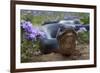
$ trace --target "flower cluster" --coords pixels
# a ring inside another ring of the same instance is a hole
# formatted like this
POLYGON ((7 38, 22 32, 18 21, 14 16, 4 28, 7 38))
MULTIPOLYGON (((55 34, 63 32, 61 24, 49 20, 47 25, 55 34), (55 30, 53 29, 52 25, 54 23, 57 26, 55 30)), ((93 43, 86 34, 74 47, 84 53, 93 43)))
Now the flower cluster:
POLYGON ((80 32, 89 31, 90 29, 89 25, 76 25, 75 28, 75 30, 80 32))
POLYGON ((25 35, 26 39, 30 40, 34 40, 39 37, 45 38, 43 37, 45 37, 45 33, 34 27, 33 26, 31 22, 27 21, 22 21, 21 24, 22 31, 23 29, 25 31, 25 35))

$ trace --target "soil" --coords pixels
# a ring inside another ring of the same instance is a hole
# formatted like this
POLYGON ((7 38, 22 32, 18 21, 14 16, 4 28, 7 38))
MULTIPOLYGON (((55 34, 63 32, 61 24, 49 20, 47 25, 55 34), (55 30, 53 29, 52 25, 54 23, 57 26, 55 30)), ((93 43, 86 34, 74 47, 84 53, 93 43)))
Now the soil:
POLYGON ((70 60, 84 60, 89 59, 89 45, 85 44, 80 44, 76 46, 76 52, 72 52, 74 53, 70 56, 65 56, 58 53, 54 53, 54 52, 47 54, 37 55, 32 57, 31 61, 34 62, 40 62, 53 61, 62 61, 67 60, 65 61, 70 60))

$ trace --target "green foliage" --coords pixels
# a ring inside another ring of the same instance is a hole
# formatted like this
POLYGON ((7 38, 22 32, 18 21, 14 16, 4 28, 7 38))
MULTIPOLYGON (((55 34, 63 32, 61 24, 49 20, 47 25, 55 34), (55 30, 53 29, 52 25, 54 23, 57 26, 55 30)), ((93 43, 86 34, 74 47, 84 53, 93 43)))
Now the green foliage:
POLYGON ((38 39, 34 41, 25 39, 24 37, 24 33, 25 32, 21 31, 21 62, 30 62, 32 58, 33 55, 34 57, 34 53, 38 50, 40 50, 40 41, 38 39))
POLYGON ((46 21, 60 20, 64 19, 64 17, 69 16, 77 16, 81 18, 80 20, 82 20, 80 21, 84 23, 82 24, 89 24, 89 14, 87 13, 79 13, 71 12, 73 13, 69 12, 52 12, 49 14, 47 10, 47 12, 45 11, 46 12, 39 11, 40 13, 39 15, 37 11, 37 15, 32 14, 32 11, 29 12, 27 11, 23 13, 21 13, 21 20, 24 20, 29 21, 33 23, 33 25, 40 25, 44 23, 46 21))
POLYGON ((21 16, 21 20, 29 21, 32 22, 33 16, 31 13, 26 13, 28 14, 22 14, 21 16))
POLYGON ((45 20, 45 16, 33 16, 32 23, 35 25, 41 25, 45 20))
POLYGON ((88 31, 86 32, 78 33, 78 39, 79 43, 84 44, 89 44, 89 32, 88 31))
POLYGON ((38 50, 40 50, 40 48, 39 41, 35 41, 33 42, 28 40, 24 40, 21 44, 21 62, 29 62, 31 59, 33 55, 34 57, 34 53, 38 50))
POLYGON ((31 41, 24 40, 21 44, 21 62, 25 62, 29 61, 32 54, 31 52, 32 50, 32 46, 31 48, 32 44, 31 41))
POLYGON ((81 17, 80 21, 84 24, 89 24, 90 20, 89 22, 89 15, 90 17, 89 13, 79 13, 80 18, 81 17))
POLYGON ((80 21, 84 23, 82 24, 89 24, 89 17, 84 16, 86 17, 83 18, 79 20, 82 20, 80 21))

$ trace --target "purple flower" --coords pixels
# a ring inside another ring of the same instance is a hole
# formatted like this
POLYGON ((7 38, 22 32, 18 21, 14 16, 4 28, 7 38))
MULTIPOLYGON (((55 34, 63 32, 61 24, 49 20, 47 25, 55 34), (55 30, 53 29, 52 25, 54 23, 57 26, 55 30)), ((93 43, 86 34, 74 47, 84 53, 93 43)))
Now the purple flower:
POLYGON ((44 32, 40 31, 39 30, 38 34, 40 37, 45 38, 46 38, 46 34, 44 32))
POLYGON ((26 21, 22 21, 24 22, 21 22, 21 28, 25 31, 25 35, 26 39, 31 40, 35 40, 35 39, 40 37, 41 38, 45 38, 46 37, 45 33, 36 28, 35 29, 32 25, 32 23, 26 21))
POLYGON ((31 33, 37 35, 38 35, 39 30, 35 28, 33 28, 31 33))
POLYGON ((35 40, 36 39, 36 35, 34 34, 28 34, 28 32, 25 36, 26 39, 31 40, 35 40))
POLYGON ((22 22, 21 23, 21 28, 25 30, 26 32, 31 33, 33 28, 32 23, 24 21, 22 22))

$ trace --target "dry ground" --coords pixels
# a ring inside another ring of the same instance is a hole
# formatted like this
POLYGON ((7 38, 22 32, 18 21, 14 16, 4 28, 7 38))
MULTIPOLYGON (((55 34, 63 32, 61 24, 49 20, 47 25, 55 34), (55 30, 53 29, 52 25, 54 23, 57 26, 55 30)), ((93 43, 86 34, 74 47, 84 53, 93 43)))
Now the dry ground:
POLYGON ((67 60, 65 61, 70 60, 84 60, 89 59, 89 45, 85 44, 80 44, 82 45, 77 45, 76 48, 76 50, 80 51, 78 52, 79 54, 78 55, 64 56, 58 53, 53 53, 53 52, 49 54, 40 55, 36 56, 33 56, 31 60, 33 62, 40 62, 53 61, 62 61, 67 60))

